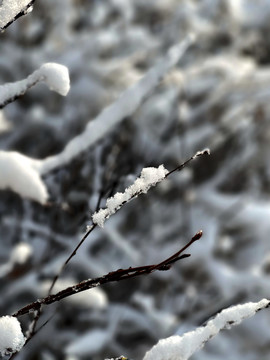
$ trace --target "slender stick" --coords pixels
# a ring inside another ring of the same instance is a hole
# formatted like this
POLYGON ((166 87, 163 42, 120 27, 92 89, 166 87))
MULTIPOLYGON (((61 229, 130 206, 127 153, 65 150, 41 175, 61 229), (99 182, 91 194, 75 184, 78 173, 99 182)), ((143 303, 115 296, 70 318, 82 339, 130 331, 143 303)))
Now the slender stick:
MULTIPOLYGON (((48 294, 49 295, 51 294, 54 286, 57 281, 61 275, 67 265, 70 261, 76 254, 81 245, 83 244, 86 239, 92 232, 96 227, 98 225, 93 223, 89 227, 87 231, 80 241, 76 247, 63 264, 60 270, 55 276, 50 287, 48 294)), ((176 171, 180 171, 193 160, 200 156, 209 155, 210 155, 210 153, 209 149, 205 149, 201 151, 199 151, 183 163, 166 174, 165 178, 166 178, 176 171)), ((138 196, 140 193, 138 192, 133 195, 130 200, 138 196)))
POLYGON ((76 255, 77 251, 89 235, 95 228, 97 226, 96 224, 92 224, 87 231, 78 244, 66 260, 63 264, 60 270, 55 276, 49 289, 48 294, 50 295, 55 284, 58 279, 62 273, 66 266, 75 255, 76 255))
POLYGON ((190 254, 185 254, 181 255, 191 244, 200 239, 202 235, 202 231, 200 231, 193 236, 193 238, 187 244, 178 251, 168 258, 161 262, 157 264, 137 267, 130 267, 126 269, 119 269, 115 271, 109 273, 99 278, 85 280, 73 286, 67 288, 55 294, 50 295, 44 298, 38 300, 27 305, 20 309, 11 316, 17 317, 23 315, 36 310, 39 310, 41 306, 51 304, 59 301, 65 298, 80 292, 111 282, 119 281, 143 275, 149 274, 155 271, 162 271, 169 270, 172 264, 179 260, 190 256, 190 254))

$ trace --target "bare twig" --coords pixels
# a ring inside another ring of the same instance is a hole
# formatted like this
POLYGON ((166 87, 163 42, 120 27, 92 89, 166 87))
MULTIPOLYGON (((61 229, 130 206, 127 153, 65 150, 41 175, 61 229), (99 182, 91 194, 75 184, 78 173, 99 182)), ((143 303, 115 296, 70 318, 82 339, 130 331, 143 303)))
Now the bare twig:
POLYGON ((199 151, 194 155, 174 169, 167 173, 165 177, 167 178, 169 176, 173 173, 177 171, 180 171, 193 160, 199 156, 210 155, 210 151, 207 147, 206 149, 199 151))
POLYGON ((97 226, 96 224, 92 224, 92 226, 90 226, 85 234, 76 247, 63 264, 60 270, 54 278, 49 290, 48 294, 50 295, 55 284, 58 279, 62 273, 64 269, 71 259, 73 257, 76 255, 77 251, 89 235, 95 228, 97 226))
MULTIPOLYGON (((63 264, 60 270, 56 275, 53 280, 48 293, 50 295, 56 282, 71 259, 75 256, 77 251, 97 225, 98 224, 92 223, 93 224, 89 226, 87 231, 79 243, 63 264)), ((209 155, 210 153, 209 149, 205 149, 203 150, 198 152, 190 158, 180 165, 166 174, 165 177, 166 178, 176 171, 180 171, 193 160, 198 157, 201 156, 205 155, 209 155)), ((130 199, 131 200, 136 197, 141 193, 139 192, 138 192, 134 194, 133 195, 130 199)))
POLYGON ((202 235, 202 231, 200 231, 193 236, 193 237, 185 246, 168 258, 161 262, 157 264, 137 267, 131 267, 127 269, 119 269, 115 271, 109 273, 99 278, 85 280, 73 286, 67 288, 55 294, 50 295, 44 298, 38 300, 27 305, 20 309, 11 316, 17 317, 26 314, 33 311, 39 310, 41 306, 51 304, 59 301, 65 298, 83 291, 111 282, 119 281, 124 280, 143 275, 148 275, 155 271, 165 271, 170 269, 171 265, 177 261, 190 256, 190 254, 182 254, 191 244, 200 239, 202 235))

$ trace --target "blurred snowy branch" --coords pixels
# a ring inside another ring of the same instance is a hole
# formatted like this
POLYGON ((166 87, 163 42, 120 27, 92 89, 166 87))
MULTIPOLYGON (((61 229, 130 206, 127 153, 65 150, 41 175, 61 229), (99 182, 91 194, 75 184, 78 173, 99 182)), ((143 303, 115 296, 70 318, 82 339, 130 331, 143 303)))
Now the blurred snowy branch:
POLYGON ((143 360, 188 360, 192 355, 195 352, 201 348, 210 340, 219 333, 222 329, 229 329, 233 326, 240 324, 243 320, 253 316, 259 311, 268 307, 270 303, 266 298, 256 303, 248 303, 241 305, 237 305, 224 310, 213 319, 208 321, 204 327, 200 327, 193 331, 187 333, 182 336, 174 336, 161 340, 150 350, 146 354, 143 360))
POLYGON ((105 109, 93 120, 89 122, 84 132, 70 141, 62 152, 56 155, 47 158, 42 161, 40 171, 41 174, 45 174, 72 161, 76 157, 82 153, 92 145, 102 138, 118 124, 126 118, 134 113, 167 73, 171 69, 176 65, 188 48, 195 40, 194 35, 187 36, 180 44, 172 46, 162 60, 161 60, 143 76, 143 78, 129 88, 112 104, 105 109))
POLYGON ((15 100, 19 97, 25 94, 26 91, 35 85, 40 82, 44 82, 49 88, 49 89, 58 93, 63 96, 66 96, 69 91, 70 87, 70 81, 69 77, 68 70, 65 66, 59 64, 53 63, 47 63, 42 65, 39 69, 35 71, 25 79, 14 83, 8 83, 0 86, 0 108, 2 108, 9 103, 15 100))
POLYGON ((48 193, 46 187, 39 174, 36 168, 36 161, 32 159, 17 152, 13 152, 3 151, 0 150, 0 167, 1 171, 0 182, 0 190, 9 189, 19 194, 20 196, 34 200, 42 204, 45 204, 48 198, 48 193))

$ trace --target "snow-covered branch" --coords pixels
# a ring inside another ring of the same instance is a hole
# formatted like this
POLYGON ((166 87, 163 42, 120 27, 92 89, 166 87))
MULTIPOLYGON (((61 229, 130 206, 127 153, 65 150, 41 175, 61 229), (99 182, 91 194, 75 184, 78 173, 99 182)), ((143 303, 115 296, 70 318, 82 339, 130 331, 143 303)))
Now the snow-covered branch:
POLYGON ((14 83, 8 83, 0 86, 0 108, 2 108, 9 103, 13 101, 19 97, 25 94, 26 91, 35 85, 40 82, 44 82, 49 88, 49 89, 58 93, 63 96, 66 96, 69 91, 70 87, 70 82, 68 70, 65 66, 55 63, 47 63, 42 65, 39 69, 35 71, 31 74, 25 79, 14 83))
POLYGON ((22 16, 28 14, 32 9, 33 3, 34 5, 35 0, 2 0, 2 2, 0 2, 0 31, 4 30, 6 28, 11 24, 17 19, 22 16))
POLYGON ((97 226, 103 227, 105 221, 126 203, 143 193, 147 193, 150 188, 154 186, 158 183, 164 180, 169 171, 161 165, 157 168, 151 167, 142 169, 140 177, 136 179, 134 183, 126 189, 123 193, 117 192, 114 196, 109 198, 106 203, 106 208, 100 210, 94 213, 92 217, 93 223, 99 225, 97 226))
POLYGON ((123 206, 126 203, 135 198, 139 195, 143 193, 147 193, 150 188, 156 185, 176 171, 180 171, 191 161, 195 159, 200 156, 206 155, 210 155, 210 149, 205 149, 198 152, 179 166, 169 172, 162 164, 157 168, 152 167, 150 168, 144 168, 141 173, 141 176, 135 180, 135 182, 122 193, 117 193, 112 197, 107 200, 106 204, 106 208, 101 209, 93 214, 92 219, 92 225, 87 227, 87 231, 83 237, 64 263, 61 268, 57 275, 53 278, 52 284, 50 288, 49 293, 50 294, 56 282, 66 266, 75 255, 88 236, 90 235, 97 225, 103 227, 106 219, 107 219, 123 206))
MULTIPOLYGON (((0 166, 1 170, 0 185, 0 189, 9 189, 19 194, 23 197, 29 198, 42 204, 46 203, 48 196, 47 189, 40 176, 39 171, 40 162, 31 158, 15 152, 10 152, 0 151, 0 166)), ((68 70, 65 66, 54 63, 47 63, 42 65, 39 69, 35 71, 25 79, 14 83, 10 83, 0 86, 0 108, 1 108, 23 95, 26 91, 39 82, 43 82, 52 90, 63 96, 67 95, 70 88, 70 82, 68 70)))
POLYGON ((179 44, 172 46, 162 60, 159 62, 145 74, 143 78, 124 92, 120 98, 106 108, 93 120, 88 124, 84 132, 71 140, 66 146, 62 152, 54 156, 49 157, 43 160, 41 168, 41 174, 47 173, 70 162, 76 157, 87 149, 96 142, 102 138, 118 124, 124 119, 133 114, 151 92, 159 83, 169 70, 176 65, 190 45, 194 42, 194 37, 190 35, 179 44))
POLYGON ((186 161, 174 169, 169 172, 162 164, 157 168, 151 167, 142 169, 140 177, 138 177, 132 185, 125 189, 123 193, 118 192, 113 196, 106 200, 106 208, 101 209, 93 214, 92 219, 94 224, 103 227, 106 219, 107 219, 123 206, 126 203, 143 193, 147 193, 150 188, 156 186, 160 182, 170 175, 176 171, 180 171, 191 161, 202 155, 210 155, 210 151, 208 148, 198 152, 186 161))
POLYGON ((200 327, 193 331, 187 333, 182 336, 174 336, 161 340, 151 349, 147 352, 143 360, 187 360, 198 350, 204 346, 206 342, 207 342, 219 333, 222 329, 230 329, 232 326, 240 324, 243 320, 251 317, 261 310, 268 307, 270 303, 266 298, 256 303, 248 303, 241 305, 237 305, 224 310, 213 319, 209 321, 204 327, 200 327))

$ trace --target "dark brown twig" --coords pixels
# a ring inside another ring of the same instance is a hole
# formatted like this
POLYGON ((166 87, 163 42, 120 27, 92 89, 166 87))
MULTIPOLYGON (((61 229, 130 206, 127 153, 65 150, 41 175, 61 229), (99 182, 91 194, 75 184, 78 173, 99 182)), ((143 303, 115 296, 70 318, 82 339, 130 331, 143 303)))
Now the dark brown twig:
POLYGON ((176 171, 180 171, 193 160, 199 156, 210 155, 210 151, 209 149, 205 149, 203 150, 198 152, 183 163, 181 164, 177 167, 166 174, 165 178, 166 178, 176 171))
MULTIPOLYGON (((97 225, 97 224, 92 223, 92 224, 76 247, 66 260, 62 266, 60 270, 55 276, 50 287, 48 294, 50 295, 56 282, 71 259, 75 256, 77 251, 97 225)), ((210 153, 209 149, 204 149, 206 150, 199 151, 194 155, 183 163, 177 167, 166 174, 165 178, 166 178, 176 171, 180 171, 190 162, 196 158, 200 156, 207 155, 211 154, 210 153)), ((138 196, 140 193, 138 192, 133 195, 130 200, 138 196)))
POLYGON ((73 257, 76 255, 77 251, 89 235, 95 228, 97 226, 96 224, 92 224, 87 231, 76 247, 66 260, 62 266, 60 270, 54 278, 49 290, 49 295, 50 295, 54 286, 56 282, 60 276, 64 269, 71 259, 73 257))
POLYGON ((155 271, 162 271, 170 269, 171 265, 177 261, 191 255, 187 254, 182 254, 191 244, 200 239, 202 235, 202 231, 200 231, 193 236, 193 237, 185 246, 168 258, 161 262, 157 264, 137 267, 131 267, 127 269, 119 269, 115 271, 109 273, 103 276, 98 278, 85 280, 73 286, 67 288, 55 294, 50 295, 44 298, 40 299, 25 306, 13 314, 13 316, 17 317, 28 313, 37 310, 39 311, 40 307, 44 305, 48 305, 80 292, 111 282, 119 281, 143 275, 147 275, 155 271))

